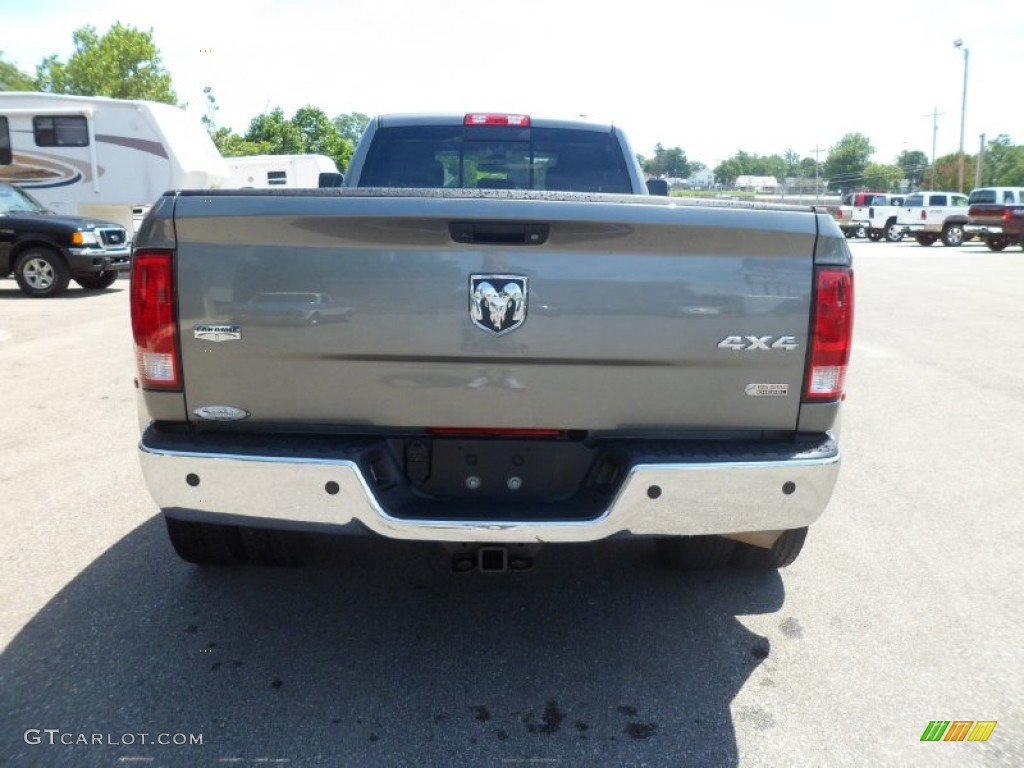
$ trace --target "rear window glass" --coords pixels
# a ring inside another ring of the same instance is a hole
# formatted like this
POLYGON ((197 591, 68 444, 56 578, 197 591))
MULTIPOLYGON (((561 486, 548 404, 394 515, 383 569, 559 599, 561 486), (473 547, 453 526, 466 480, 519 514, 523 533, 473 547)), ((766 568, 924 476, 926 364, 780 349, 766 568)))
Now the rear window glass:
POLYGON ((993 204, 996 200, 996 195, 995 190, 989 189, 979 189, 981 190, 976 190, 970 194, 969 201, 970 204, 993 204))
POLYGON ((545 190, 621 193, 632 193, 628 171, 617 140, 610 132, 541 128, 478 126, 409 126, 382 129, 375 135, 360 178, 360 187, 371 187, 545 190))
POLYGON ((909 195, 905 200, 904 205, 908 207, 922 207, 924 203, 922 195, 909 195))

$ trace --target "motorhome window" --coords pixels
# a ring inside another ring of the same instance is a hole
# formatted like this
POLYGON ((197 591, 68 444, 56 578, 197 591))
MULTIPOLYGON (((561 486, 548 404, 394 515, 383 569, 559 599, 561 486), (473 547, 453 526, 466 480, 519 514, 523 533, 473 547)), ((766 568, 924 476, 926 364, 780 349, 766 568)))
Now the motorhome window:
POLYGON ((6 117, 0 117, 0 165, 10 165, 12 162, 12 154, 8 121, 6 117))
POLYGON ((286 171, 267 171, 267 181, 268 185, 287 185, 287 175, 286 171))
POLYGON ((86 118, 78 116, 39 116, 33 118, 34 138, 37 146, 46 147, 75 147, 88 146, 89 140, 86 118))

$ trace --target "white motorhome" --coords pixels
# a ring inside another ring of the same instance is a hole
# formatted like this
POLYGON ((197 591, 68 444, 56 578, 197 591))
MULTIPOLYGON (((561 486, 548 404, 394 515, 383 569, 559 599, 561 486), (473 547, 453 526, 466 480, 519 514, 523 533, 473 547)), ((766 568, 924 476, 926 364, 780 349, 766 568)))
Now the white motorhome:
POLYGON ((224 158, 231 173, 227 180, 221 186, 225 188, 318 188, 321 173, 337 174, 338 170, 334 161, 325 155, 311 154, 294 154, 292 155, 261 155, 224 158))
POLYGON ((206 189, 219 187, 228 175, 228 168, 201 123, 178 107, 154 102, 28 92, 0 92, 0 180, 22 187, 55 212, 114 220, 134 232, 133 220, 166 190, 178 188, 206 189))

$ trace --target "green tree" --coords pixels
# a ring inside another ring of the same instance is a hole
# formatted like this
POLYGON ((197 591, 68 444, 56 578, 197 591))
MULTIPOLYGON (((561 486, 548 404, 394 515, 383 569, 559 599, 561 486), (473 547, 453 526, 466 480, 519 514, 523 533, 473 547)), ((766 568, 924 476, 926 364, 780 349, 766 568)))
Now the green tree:
POLYGON ((35 86, 37 90, 55 93, 103 96, 124 99, 140 99, 177 104, 177 97, 172 87, 170 74, 164 69, 159 51, 154 43, 152 29, 144 32, 117 22, 105 35, 99 35, 94 26, 81 27, 73 33, 75 51, 66 62, 61 62, 56 55, 46 58, 37 68, 35 86))
POLYGON ((2 59, 3 52, 0 50, 0 91, 30 91, 34 90, 34 82, 32 78, 19 70, 15 65, 2 59))
MULTIPOLYGON (((220 138, 225 147, 230 151, 242 154, 321 154, 331 157, 340 170, 344 172, 351 158, 353 147, 352 143, 341 136, 333 123, 321 109, 311 106, 299 108, 291 119, 286 119, 282 109, 278 108, 253 118, 245 135, 238 140, 228 134, 222 134, 220 138), (257 146, 261 148, 259 152, 250 151, 257 146)), ((219 139, 214 133, 214 141, 219 139)))
POLYGON ((249 142, 263 142, 267 145, 269 154, 301 154, 306 152, 305 138, 301 130, 284 116, 283 110, 279 107, 270 112, 259 115, 253 118, 244 137, 249 142))
POLYGON ((923 186, 925 176, 930 167, 928 157, 923 151, 917 150, 911 151, 903 150, 896 160, 896 164, 902 171, 903 177, 907 179, 913 189, 923 186))
POLYGON ((666 176, 686 179, 691 174, 691 169, 685 153, 681 148, 677 147, 666 149, 659 143, 655 146, 655 153, 653 158, 647 159, 643 162, 643 170, 647 173, 654 176, 666 176))
POLYGON ((884 165, 872 163, 868 163, 864 171, 864 185, 871 190, 880 191, 891 191, 897 188, 904 176, 904 170, 897 165, 884 165))
POLYGON ((353 143, 341 136, 336 126, 321 109, 309 105, 298 109, 291 121, 299 130, 303 137, 307 153, 325 155, 332 158, 339 169, 346 169, 354 148, 353 143))
POLYGON ((798 153, 791 149, 787 149, 782 156, 786 165, 786 170, 785 175, 788 177, 793 177, 798 175, 800 160, 798 153))
POLYGON ((348 140, 354 147, 360 139, 371 119, 368 115, 358 112, 352 112, 339 115, 332 121, 341 138, 348 140))
MULTIPOLYGON (((954 152, 937 158, 935 164, 935 180, 934 189, 939 190, 953 191, 957 189, 959 169, 959 154, 954 152)), ((975 157, 970 155, 965 155, 965 171, 964 175, 965 185, 964 193, 969 193, 972 187, 975 173, 975 157)))
POLYGON ((735 181, 737 177, 746 173, 743 169, 741 160, 736 156, 724 161, 713 169, 714 178, 716 183, 725 186, 731 186, 735 181))
POLYGON ((984 158, 982 182, 984 186, 1024 186, 1024 146, 1012 144, 1009 136, 1002 134, 987 144, 984 158))
POLYGON ((829 186, 845 193, 864 185, 864 171, 875 150, 867 137, 859 133, 851 133, 845 135, 839 142, 831 147, 823 168, 825 176, 829 178, 829 186))

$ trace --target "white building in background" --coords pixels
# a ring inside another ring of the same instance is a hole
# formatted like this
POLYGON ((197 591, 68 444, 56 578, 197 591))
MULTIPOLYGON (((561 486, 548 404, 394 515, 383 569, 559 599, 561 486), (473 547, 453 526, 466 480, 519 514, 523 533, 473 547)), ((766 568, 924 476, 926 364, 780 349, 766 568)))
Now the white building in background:
POLYGON ((780 186, 775 177, 767 176, 739 175, 734 184, 734 188, 738 190, 745 190, 757 192, 776 192, 780 186))

